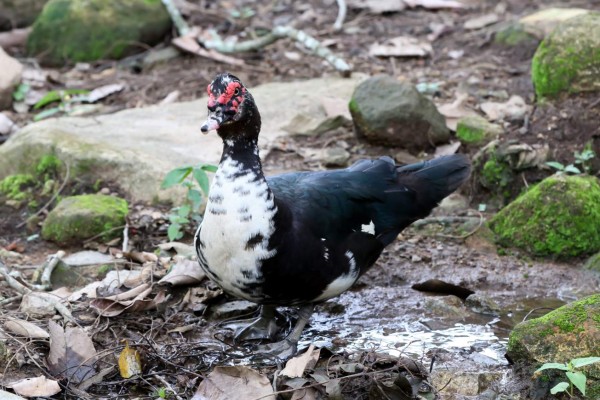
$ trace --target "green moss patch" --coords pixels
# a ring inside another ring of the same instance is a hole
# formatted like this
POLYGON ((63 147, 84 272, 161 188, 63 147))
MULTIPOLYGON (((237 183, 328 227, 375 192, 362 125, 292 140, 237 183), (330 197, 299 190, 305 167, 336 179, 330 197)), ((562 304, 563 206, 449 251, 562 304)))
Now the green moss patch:
POLYGON ((563 92, 574 93, 585 91, 595 91, 600 90, 600 12, 591 12, 570 19, 558 25, 556 29, 540 44, 533 58, 531 71, 533 83, 537 94, 540 98, 554 96, 563 92))
MULTIPOLYGON (((600 321, 597 317, 600 313, 600 294, 595 294, 559 308, 541 317, 518 324, 511 333, 508 344, 507 353, 514 361, 522 362, 536 367, 545 362, 567 362, 574 358, 596 356, 600 356, 600 321)), ((592 365, 589 369, 590 375, 600 378, 600 366, 592 365)))
POLYGON ((457 138, 465 145, 481 146, 488 143, 502 134, 502 128, 499 126, 488 122, 485 118, 478 116, 469 116, 463 118, 458 121, 456 133, 457 138))
POLYGON ((501 30, 497 32, 494 38, 495 43, 511 47, 516 46, 539 41, 536 36, 526 31, 522 24, 512 24, 501 30))
POLYGON ((76 243, 101 234, 101 240, 109 240, 119 236, 121 232, 119 228, 125 224, 125 218, 128 212, 128 205, 126 201, 117 197, 93 194, 67 197, 62 200, 55 209, 50 212, 42 227, 42 238, 63 244, 76 243))
POLYGON ((26 189, 33 187, 36 182, 35 178, 29 174, 17 174, 8 176, 0 181, 0 195, 2 195, 8 199, 19 202, 27 199, 30 197, 31 191, 26 189))
POLYGON ((599 180, 595 177, 571 176, 555 176, 544 179, 503 209, 489 222, 489 226, 494 233, 500 245, 520 248, 533 255, 566 257, 592 253, 600 250, 600 189, 599 180))
POLYGON ((160 1, 136 0, 49 0, 33 26, 33 30, 28 39, 27 50, 30 55, 39 56, 48 64, 61 65, 68 61, 92 61, 105 58, 121 58, 136 51, 144 50, 138 43, 153 45, 160 41, 169 31, 171 24, 168 14, 160 1))

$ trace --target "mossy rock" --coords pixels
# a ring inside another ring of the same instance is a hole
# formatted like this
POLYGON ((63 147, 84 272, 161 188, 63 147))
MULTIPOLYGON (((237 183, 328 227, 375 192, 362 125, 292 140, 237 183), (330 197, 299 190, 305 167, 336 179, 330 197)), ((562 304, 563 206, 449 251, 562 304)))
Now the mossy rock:
POLYGON ((460 142, 466 145, 475 146, 482 146, 499 137, 503 131, 500 126, 489 122, 481 116, 474 115, 461 118, 458 122, 457 125, 456 135, 460 142))
POLYGON ((553 32, 541 42, 532 61, 532 78, 537 96, 541 98, 555 96, 561 93, 577 93, 587 91, 600 91, 600 12, 591 12, 586 14, 571 18, 557 26, 553 32))
MULTIPOLYGON (((575 358, 600 356, 600 297, 599 293, 561 307, 539 318, 529 320, 518 324, 511 333, 508 342, 507 355, 515 362, 530 366, 534 369, 547 362, 553 362, 566 363, 575 358)), ((600 379, 600 363, 595 363, 584 369, 589 377, 600 379)))
POLYGON ((590 257, 584 264, 584 268, 595 271, 600 273, 600 252, 598 252, 590 257))
POLYGON ((522 24, 516 23, 515 24, 511 24, 500 30, 496 33, 494 38, 494 42, 501 45, 511 47, 524 45, 531 44, 529 43, 535 44, 539 42, 539 39, 534 35, 526 30, 522 24))
POLYGON ((30 55, 37 56, 44 62, 50 65, 62 65, 66 62, 79 62, 110 58, 117 59, 146 49, 139 44, 155 45, 170 31, 171 20, 160 0, 49 0, 35 22, 27 44, 27 50, 30 55))
POLYGON ((120 236, 121 230, 116 228, 125 225, 125 218, 128 212, 128 205, 126 200, 111 196, 93 194, 65 197, 48 215, 42 226, 42 238, 62 244, 68 244, 77 243, 95 236, 100 235, 102 240, 108 240, 120 236))
POLYGON ((413 85, 399 81, 389 76, 381 76, 369 78, 358 85, 353 94, 349 106, 355 129, 358 136, 373 144, 404 148, 414 153, 433 149, 435 145, 448 142, 450 134, 446 126, 444 117, 440 114, 434 104, 426 97, 419 93, 413 85))
POLYGON ((495 233, 497 241, 504 246, 520 248, 533 255, 566 257, 587 254, 600 251, 600 190, 598 178, 587 176, 576 176, 554 175, 543 180, 500 211, 489 223, 489 227, 495 233))

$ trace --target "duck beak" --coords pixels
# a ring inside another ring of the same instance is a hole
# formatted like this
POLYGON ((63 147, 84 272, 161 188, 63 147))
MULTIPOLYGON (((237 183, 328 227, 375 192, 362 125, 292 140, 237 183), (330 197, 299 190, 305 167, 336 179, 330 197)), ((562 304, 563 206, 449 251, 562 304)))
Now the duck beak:
POLYGON ((210 131, 214 130, 218 130, 223 121, 224 115, 220 106, 215 111, 209 111, 207 119, 201 126, 201 132, 206 134, 210 131))

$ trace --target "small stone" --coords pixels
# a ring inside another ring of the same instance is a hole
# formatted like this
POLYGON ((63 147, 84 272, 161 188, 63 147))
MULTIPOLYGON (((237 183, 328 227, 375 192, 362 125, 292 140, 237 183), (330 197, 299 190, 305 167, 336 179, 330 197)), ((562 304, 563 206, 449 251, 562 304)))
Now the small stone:
POLYGON ((86 62, 109 58, 117 59, 142 50, 141 44, 153 45, 161 41, 171 28, 171 21, 168 13, 160 1, 152 0, 131 0, 124 2, 119 0, 49 0, 33 25, 27 44, 28 55, 37 56, 42 62, 52 65, 63 65, 65 61, 86 62))
POLYGON ((482 314, 495 315, 499 315, 500 310, 500 306, 491 298, 483 294, 479 293, 474 293, 467 297, 465 301, 465 305, 475 312, 482 314))
POLYGON ((422 261, 422 258, 419 256, 415 254, 413 254, 411 258, 411 261, 414 263, 422 261))
POLYGON ((419 93, 415 87, 408 83, 399 81, 389 76, 377 76, 368 79, 360 84, 355 90, 349 105, 357 135, 374 144, 404 148, 414 153, 433 150, 434 145, 447 143, 450 137, 449 131, 446 126, 445 118, 439 112, 434 104, 426 97, 419 93))
POLYGON ((0 112, 0 135, 8 135, 16 131, 17 127, 11 119, 4 114, 0 112))
POLYGON ((252 312, 257 309, 257 304, 244 300, 237 300, 210 307, 210 311, 211 317, 217 319, 223 319, 237 316, 247 314, 252 312))
POLYGON ((76 243, 101 234, 104 241, 117 237, 121 234, 121 230, 117 228, 125 224, 125 217, 128 212, 128 205, 126 201, 117 197, 96 194, 65 197, 48 215, 42 226, 42 238, 62 244, 76 243))
POLYGON ((12 103, 12 93, 21 80, 23 66, 15 59, 8 55, 0 46, 0 71, 2 71, 0 74, 0 110, 6 109, 10 107, 12 103))
POLYGON ((325 149, 324 160, 324 165, 327 167, 343 167, 347 166, 350 157, 350 153, 344 149, 340 147, 334 147, 325 149))
POLYGON ((459 119, 457 126, 456 135, 460 142, 466 145, 476 146, 480 147, 499 137, 503 133, 503 129, 498 125, 488 122, 485 118, 478 116, 469 116, 459 119))

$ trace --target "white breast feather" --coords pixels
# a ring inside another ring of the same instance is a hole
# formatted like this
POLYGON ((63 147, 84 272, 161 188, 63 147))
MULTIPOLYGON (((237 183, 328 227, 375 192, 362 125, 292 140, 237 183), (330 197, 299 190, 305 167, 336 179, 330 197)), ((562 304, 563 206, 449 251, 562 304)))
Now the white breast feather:
POLYGON ((241 165, 236 161, 226 158, 220 165, 210 190, 210 195, 202 225, 200 237, 204 244, 203 255, 210 269, 215 272, 220 279, 219 284, 227 291, 237 296, 251 300, 251 295, 236 288, 232 284, 254 283, 262 279, 259 268, 260 261, 275 256, 276 250, 268 250, 268 239, 274 231, 274 223, 273 218, 277 210, 274 206, 274 202, 265 180, 254 181, 256 175, 252 172, 233 178, 234 174, 241 172, 241 165), (246 249, 247 241, 259 233, 264 239, 254 247, 246 249), (219 197, 221 202, 214 202, 209 199, 219 197), (240 189, 248 194, 241 197, 240 189), (245 276, 241 271, 247 271, 245 276))

